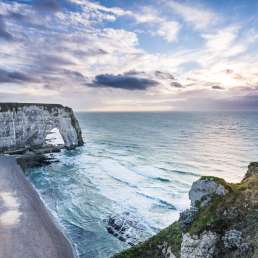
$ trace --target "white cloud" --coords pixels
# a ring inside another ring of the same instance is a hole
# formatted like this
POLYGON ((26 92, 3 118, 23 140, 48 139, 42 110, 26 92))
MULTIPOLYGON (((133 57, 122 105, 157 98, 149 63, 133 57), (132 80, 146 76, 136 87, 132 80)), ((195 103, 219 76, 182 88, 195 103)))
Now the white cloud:
POLYGON ((132 15, 132 12, 130 11, 125 10, 121 8, 115 7, 110 7, 112 8, 106 7, 96 2, 93 2, 85 0, 71 0, 71 2, 78 4, 82 7, 84 8, 84 12, 86 9, 93 11, 98 11, 106 13, 109 13, 114 15, 117 16, 132 15))
POLYGON ((215 33, 203 34, 202 36, 206 41, 206 47, 214 51, 222 51, 226 50, 230 47, 231 47, 234 42, 238 36, 238 35, 240 28, 239 26, 231 26, 221 29, 217 30, 215 33))
POLYGON ((170 0, 172 1, 166 1, 166 5, 179 15, 187 22, 193 25, 197 30, 201 30, 206 28, 210 25, 214 23, 218 18, 217 15, 213 12, 205 8, 200 6, 198 7, 191 5, 184 4, 174 0, 170 0))
MULTIPOLYGON (((179 49, 166 53, 152 53, 141 48, 137 33, 122 28, 118 29, 103 26, 105 21, 113 21, 120 16, 129 16, 134 19, 134 23, 129 19, 133 28, 136 20, 138 29, 150 32, 154 36, 159 36, 169 42, 180 42, 179 34, 182 24, 172 18, 167 18, 150 6, 134 12, 115 7, 110 8, 99 4, 80 0, 72 0, 82 7, 82 11, 76 12, 65 10, 46 15, 41 15, 27 4, 6 4, 0 10, 6 17, 6 24, 10 32, 19 40, 11 43, 0 43, 0 68, 32 74, 36 74, 39 79, 40 83, 27 83, 23 86, 17 85, 2 84, 0 95, 8 94, 10 100, 15 94, 15 100, 19 100, 18 93, 26 101, 61 101, 78 108, 104 109, 110 99, 122 102, 116 108, 134 109, 132 105, 137 98, 139 106, 144 101, 151 104, 144 106, 149 110, 157 108, 170 108, 169 99, 176 98, 180 92, 197 92, 205 90, 209 91, 213 85, 222 86, 225 90, 220 91, 228 94, 238 87, 246 86, 251 87, 258 85, 256 68, 258 64, 258 56, 248 55, 247 48, 257 40, 256 29, 250 29, 250 33, 246 33, 245 37, 240 37, 242 29, 239 25, 231 25, 218 29, 212 29, 197 35, 203 37, 204 43, 194 49, 186 49, 183 44, 179 49), (122 74, 132 70, 145 72, 146 77, 158 81, 159 85, 141 93, 120 90, 88 88, 85 84, 90 82, 97 74, 122 74), (156 70, 168 72, 176 77, 175 81, 186 87, 174 87, 164 78, 156 79, 155 74, 156 70), (13 10, 26 15, 27 24, 6 16, 13 10), (186 68, 188 63, 193 63, 197 65, 190 71, 186 68), (157 105, 152 107, 150 99, 155 99, 157 105), (166 103, 159 105, 166 98, 166 103), (232 73, 224 72, 231 69, 232 73), (73 98, 77 100, 74 104, 73 98)), ((207 28, 213 21, 207 18, 187 18, 189 22, 199 29, 207 28), (203 19, 205 26, 196 24, 203 19)), ((190 12, 189 6, 184 11, 190 12)), ((109 109, 112 110, 112 100, 109 109)), ((195 16, 198 12, 192 12, 195 16)))
POLYGON ((163 39, 171 43, 177 41, 178 34, 180 30, 181 26, 180 25, 177 21, 169 19, 162 17, 160 13, 156 10, 150 7, 143 7, 140 12, 138 12, 132 13, 132 15, 138 23, 149 25, 151 34, 153 35, 162 37, 163 39))
POLYGON ((160 23, 160 27, 158 28, 157 33, 159 35, 169 42, 175 42, 177 40, 177 36, 180 29, 180 26, 178 22, 172 21, 168 21, 166 22, 160 23))

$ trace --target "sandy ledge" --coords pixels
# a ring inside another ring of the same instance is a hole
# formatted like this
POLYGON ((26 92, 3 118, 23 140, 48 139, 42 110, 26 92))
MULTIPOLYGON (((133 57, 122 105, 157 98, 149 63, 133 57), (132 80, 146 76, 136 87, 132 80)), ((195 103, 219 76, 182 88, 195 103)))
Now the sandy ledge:
POLYGON ((21 169, 17 163, 15 157, 0 156, 0 258, 74 258, 76 256, 70 243, 54 220, 52 216, 42 202, 38 194, 25 177, 21 169))

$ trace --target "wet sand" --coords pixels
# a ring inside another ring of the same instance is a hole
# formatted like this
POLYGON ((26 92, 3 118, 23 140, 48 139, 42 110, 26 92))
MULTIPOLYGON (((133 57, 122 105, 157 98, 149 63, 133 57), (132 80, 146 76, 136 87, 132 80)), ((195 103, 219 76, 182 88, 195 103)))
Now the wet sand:
POLYGON ((54 220, 52 216, 42 202, 38 194, 25 177, 21 168, 17 165, 15 157, 0 156, 0 258, 71 258, 75 257, 74 252, 70 243, 54 220))

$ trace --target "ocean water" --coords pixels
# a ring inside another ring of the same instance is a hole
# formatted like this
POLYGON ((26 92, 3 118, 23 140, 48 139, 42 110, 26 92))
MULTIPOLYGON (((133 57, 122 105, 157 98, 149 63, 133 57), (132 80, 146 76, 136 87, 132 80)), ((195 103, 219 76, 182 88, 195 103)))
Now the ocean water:
POLYGON ((187 113, 173 112, 169 113, 77 113, 86 144, 82 147, 71 151, 65 151, 52 155, 60 161, 46 167, 29 170, 28 176, 53 214, 60 223, 78 252, 80 258, 105 258, 130 246, 122 242, 107 232, 106 227, 108 218, 113 215, 132 218, 141 225, 141 230, 135 231, 137 242, 147 238, 170 224, 178 218, 179 212, 189 206, 188 193, 192 183, 202 175, 210 175, 222 177, 229 181, 234 182, 241 180, 247 168, 248 162, 258 160, 258 113, 254 112, 187 113))

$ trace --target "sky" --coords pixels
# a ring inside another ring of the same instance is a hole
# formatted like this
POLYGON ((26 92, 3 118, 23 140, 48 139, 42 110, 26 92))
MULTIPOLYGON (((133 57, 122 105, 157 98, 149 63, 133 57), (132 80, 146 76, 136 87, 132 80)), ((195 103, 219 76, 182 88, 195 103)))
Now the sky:
POLYGON ((60 103, 82 111, 178 111, 241 110, 258 110, 258 1, 253 0, 112 0, 0 0, 0 102, 27 102, 60 103))

